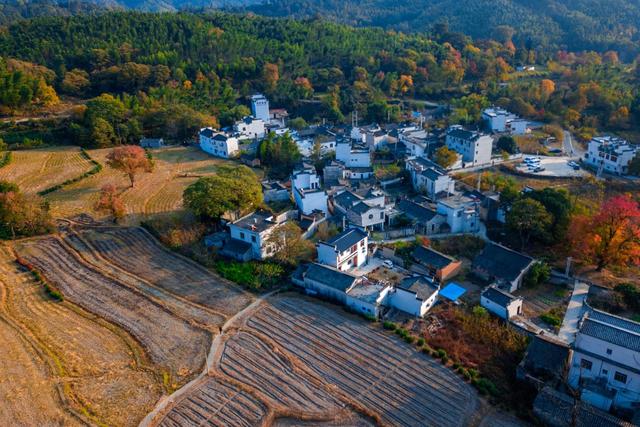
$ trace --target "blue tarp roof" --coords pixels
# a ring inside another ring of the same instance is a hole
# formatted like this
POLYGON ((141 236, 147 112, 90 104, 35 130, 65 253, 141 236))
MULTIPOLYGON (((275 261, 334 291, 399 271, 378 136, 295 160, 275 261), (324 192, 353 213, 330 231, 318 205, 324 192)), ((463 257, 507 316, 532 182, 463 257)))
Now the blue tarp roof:
POLYGON ((455 301, 463 295, 467 291, 463 287, 457 284, 452 282, 445 286, 439 293, 439 295, 448 299, 452 301, 455 301))

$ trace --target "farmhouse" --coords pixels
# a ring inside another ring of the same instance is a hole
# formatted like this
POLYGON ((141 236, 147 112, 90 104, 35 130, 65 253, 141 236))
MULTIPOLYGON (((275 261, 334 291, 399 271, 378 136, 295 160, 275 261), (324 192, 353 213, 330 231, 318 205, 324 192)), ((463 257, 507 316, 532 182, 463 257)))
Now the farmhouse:
POLYGON ((437 136, 431 134, 425 130, 421 129, 413 129, 402 132, 400 132, 398 136, 399 141, 404 145, 408 156, 422 157, 425 158, 431 155, 436 148, 441 145, 441 144, 437 136))
POLYGON ((256 94, 251 97, 251 112, 253 117, 257 119, 261 120, 265 123, 269 122, 270 118, 269 101, 264 95, 260 94, 256 94))
POLYGON ((486 244, 483 250, 474 260, 472 264, 472 272, 486 281, 495 281, 500 288, 509 292, 513 292, 521 286, 523 278, 535 261, 530 257, 517 252, 498 244, 490 242, 486 244))
POLYGON ((571 351, 568 344, 544 335, 535 335, 528 346, 524 357, 517 369, 517 375, 518 379, 531 382, 539 387, 544 384, 548 384, 555 386, 563 381, 567 364, 571 355, 571 351))
POLYGON ((451 233, 477 233, 480 229, 480 221, 479 204, 476 200, 463 195, 457 195, 444 198, 438 200, 437 205, 437 212, 446 217, 446 223, 449 225, 451 233))
POLYGON ((439 214, 433 209, 425 205, 407 199, 401 201, 396 205, 396 209, 400 212, 400 216, 410 220, 417 233, 427 235, 437 234, 443 231, 441 226, 446 225, 446 216, 439 214))
POLYGON ((587 152, 584 157, 584 162, 606 172, 623 175, 628 173, 628 166, 631 161, 640 151, 640 146, 633 145, 623 139, 610 136, 603 136, 601 137, 594 137, 589 143, 587 152))
POLYGON ((381 309, 389 294, 392 289, 391 285, 374 282, 364 279, 358 282, 346 292, 346 305, 353 310, 367 316, 379 318, 381 313, 381 309))
POLYGON ((250 246, 250 259, 257 259, 261 260, 273 255, 277 251, 276 247, 268 242, 269 236, 280 224, 275 221, 272 214, 268 212, 257 211, 229 224, 230 236, 232 237, 222 250, 222 254, 238 259, 245 260, 250 246))
POLYGON ((453 125, 447 130, 446 139, 446 144, 448 148, 457 152, 462 156, 463 167, 490 164, 493 144, 493 140, 491 136, 474 131, 469 131, 458 125, 453 125))
POLYGON ((371 152, 368 146, 361 144, 352 144, 347 140, 341 140, 336 142, 336 160, 343 163, 346 168, 371 168, 371 152))
POLYGON ((429 276, 434 277, 440 282, 446 281, 454 277, 459 271, 462 265, 460 261, 439 252, 431 248, 426 247, 422 245, 418 245, 414 250, 412 254, 413 259, 416 260, 419 265, 424 268, 429 276))
POLYGON ((449 176, 445 170, 435 163, 427 159, 421 158, 414 158, 407 161, 405 167, 411 177, 412 186, 416 191, 424 194, 435 201, 438 195, 447 195, 454 192, 454 180, 449 176))
POLYGON ((635 408, 640 398, 640 361, 638 357, 640 353, 640 323, 588 307, 579 324, 579 329, 573 347, 573 354, 568 379, 569 385, 581 391, 581 399, 607 412, 613 407, 627 409, 635 408))
POLYGON ((528 124, 526 120, 522 119, 506 110, 492 107, 484 110, 482 114, 482 118, 489 132, 495 132, 500 133, 507 132, 516 135, 522 135, 526 133, 528 124))
POLYGON ((302 214, 309 215, 315 211, 322 212, 325 216, 328 215, 328 197, 326 191, 320 188, 320 179, 313 165, 303 164, 294 169, 291 179, 292 186, 291 190, 295 201, 298 208, 302 214))
POLYGON ((161 138, 142 138, 140 141, 140 147, 145 148, 160 148, 164 147, 164 140, 161 138))
POLYGON ((326 242, 322 241, 317 243, 318 261, 319 263, 331 266, 340 271, 344 271, 359 267, 367 262, 368 250, 368 234, 362 230, 354 228, 355 229, 349 229, 335 236, 326 242))
POLYGON ((233 126, 234 134, 238 135, 238 139, 260 139, 265 137, 266 131, 265 122, 261 119, 256 118, 251 116, 246 116, 241 120, 236 122, 233 126))
POLYGON ((204 128, 200 130, 199 137, 199 143, 202 150, 217 157, 225 158, 229 158, 233 157, 239 153, 238 139, 225 133, 213 130, 212 128, 204 128))
POLYGON ((433 305, 440 289, 440 286, 426 276, 420 275, 406 278, 393 288, 389 296, 389 306, 413 315, 417 317, 422 317, 433 305))
POLYGON ((490 312, 505 320, 508 320, 513 317, 522 314, 522 306, 523 302, 522 298, 517 297, 501 289, 494 285, 490 285, 481 293, 481 306, 485 308, 490 312))
POLYGON ((350 224, 365 230, 382 230, 386 221, 385 210, 384 208, 376 205, 371 205, 365 202, 361 201, 351 207, 347 212, 346 216, 350 224))

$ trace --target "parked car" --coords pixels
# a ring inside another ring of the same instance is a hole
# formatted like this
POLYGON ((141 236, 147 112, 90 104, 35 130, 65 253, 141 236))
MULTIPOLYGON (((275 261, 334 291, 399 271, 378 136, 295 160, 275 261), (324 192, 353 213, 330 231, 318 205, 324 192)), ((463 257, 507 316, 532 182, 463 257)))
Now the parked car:
POLYGON ((534 172, 541 172, 547 170, 543 167, 536 167, 534 170, 534 172))
POLYGON ((393 262, 390 260, 385 260, 384 259, 383 264, 386 268, 392 269, 393 267, 393 262))

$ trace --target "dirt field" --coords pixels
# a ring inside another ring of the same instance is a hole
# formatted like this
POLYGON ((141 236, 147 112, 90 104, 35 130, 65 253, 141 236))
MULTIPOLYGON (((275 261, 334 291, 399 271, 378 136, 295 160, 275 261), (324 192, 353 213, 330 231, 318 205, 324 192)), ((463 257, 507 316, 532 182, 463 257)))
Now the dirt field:
POLYGON ((58 147, 51 148, 21 151, 12 152, 12 163, 0 169, 0 180, 6 180, 16 183, 22 191, 28 194, 33 194, 63 182, 68 179, 77 177, 90 170, 94 166, 82 156, 78 147, 58 147))
POLYGON ((89 213, 97 217, 101 216, 93 210, 99 196, 99 191, 102 186, 109 183, 114 184, 122 190, 122 199, 125 205, 126 214, 125 223, 137 224, 143 216, 178 211, 182 206, 182 193, 187 186, 196 181, 197 177, 215 173, 216 167, 227 162, 208 155, 197 148, 191 147, 172 147, 152 151, 155 167, 152 173, 143 173, 137 176, 135 186, 131 189, 128 179, 121 173, 106 166, 106 157, 111 149, 88 150, 90 156, 103 165, 103 170, 97 174, 46 196, 52 206, 52 213, 58 217, 68 217, 83 213, 89 213))
POLYGON ((283 425, 407 425, 461 426, 466 424, 478 404, 475 391, 454 374, 429 357, 417 352, 408 345, 331 305, 293 295, 271 298, 227 328, 216 351, 216 358, 208 377, 187 393, 183 394, 156 424, 164 426, 219 425, 253 425, 263 422, 283 425), (224 395, 217 394, 216 390, 224 390, 224 395))
POLYGON ((7 250, 0 251, 0 291, 3 303, 0 309, 0 321, 0 360, 6 368, 0 378, 0 425, 80 425, 80 419, 73 416, 71 411, 92 422, 109 425, 134 426, 149 411, 161 394, 162 388, 159 378, 147 367, 142 348, 125 333, 67 301, 58 304, 46 296, 41 286, 33 281, 32 276, 17 266, 7 250))

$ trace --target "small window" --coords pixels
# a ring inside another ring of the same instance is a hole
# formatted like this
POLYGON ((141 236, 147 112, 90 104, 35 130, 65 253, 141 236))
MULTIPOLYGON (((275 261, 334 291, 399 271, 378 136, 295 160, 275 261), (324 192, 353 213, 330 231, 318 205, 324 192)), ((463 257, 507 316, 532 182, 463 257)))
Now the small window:
POLYGON ((381 212, 380 215, 380 219, 384 219, 384 212, 381 212))
POLYGON ((244 240, 245 238, 245 234, 244 232, 240 232, 240 238, 244 240))
POLYGON ((614 377, 615 380, 621 383, 626 384, 627 380, 627 375, 616 371, 614 377))
POLYGON ((612 349, 608 348, 607 347, 606 353, 607 355, 611 355, 612 353, 612 349))
POLYGON ((369 219, 373 219, 373 214, 369 214, 369 219))
POLYGON ((581 362, 581 368, 585 369, 590 371, 592 368, 592 362, 586 359, 582 359, 581 362))
POLYGON ((608 375, 608 370, 606 369, 602 369, 602 374, 604 375, 608 375))
POLYGON ((254 242, 256 242, 256 237, 257 236, 253 235, 251 237, 252 242, 256 243, 254 242))

